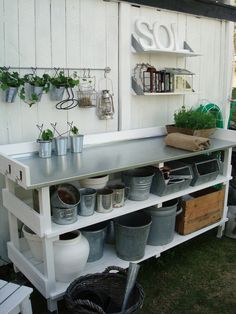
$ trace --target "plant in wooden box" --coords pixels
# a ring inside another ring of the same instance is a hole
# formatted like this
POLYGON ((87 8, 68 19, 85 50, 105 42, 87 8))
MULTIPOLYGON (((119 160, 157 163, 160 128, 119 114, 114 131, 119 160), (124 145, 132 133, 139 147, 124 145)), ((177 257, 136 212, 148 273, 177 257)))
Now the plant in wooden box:
POLYGON ((37 126, 40 130, 40 134, 38 139, 37 140, 38 144, 39 142, 39 157, 43 158, 47 158, 51 157, 52 147, 52 139, 54 138, 54 134, 52 130, 50 129, 43 130, 43 125, 41 126, 37 125, 37 126))
POLYGON ((196 111, 191 108, 187 110, 184 105, 179 111, 174 114, 174 117, 175 125, 167 125, 166 128, 168 133, 174 133, 176 132, 191 135, 203 137, 208 137, 214 133, 216 125, 216 119, 214 115, 208 112, 206 112, 196 111))
POLYGON ((77 74, 78 73, 74 72, 72 77, 68 75, 67 77, 64 72, 65 71, 61 71, 58 73, 56 72, 55 76, 51 78, 50 79, 51 87, 50 91, 50 95, 51 99, 57 101, 61 101, 63 97, 65 89, 72 88, 73 88, 79 84, 79 79, 77 79, 77 74))
POLYGON ((16 97, 18 91, 21 86, 20 94, 20 97, 23 96, 24 86, 24 79, 20 77, 19 73, 17 72, 9 72, 7 69, 3 68, 5 69, 0 69, 0 87, 5 93, 5 101, 9 103, 13 103, 16 97))
POLYGON ((29 84, 30 88, 29 93, 29 100, 26 100, 30 107, 37 102, 39 102, 43 93, 43 92, 48 93, 50 85, 50 77, 48 74, 44 74, 41 76, 36 75, 35 73, 30 73, 32 74, 26 74, 24 77, 25 82, 29 84))
POLYGON ((70 125, 70 130, 71 148, 71 152, 74 153, 81 153, 83 148, 83 141, 84 135, 80 134, 79 133, 79 129, 75 126, 73 126, 73 122, 71 123, 68 122, 69 127, 70 125))

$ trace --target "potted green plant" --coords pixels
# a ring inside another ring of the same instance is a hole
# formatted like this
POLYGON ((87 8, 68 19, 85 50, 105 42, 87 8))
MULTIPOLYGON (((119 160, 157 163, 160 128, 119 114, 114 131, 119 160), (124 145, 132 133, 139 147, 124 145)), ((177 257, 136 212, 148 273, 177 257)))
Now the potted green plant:
POLYGON ((4 69, 0 69, 0 87, 5 93, 5 101, 9 103, 13 103, 16 97, 18 91, 20 87, 23 89, 24 89, 24 79, 20 77, 19 73, 17 72, 8 72, 10 71, 4 69))
POLYGON ((174 118, 175 124, 173 125, 167 125, 166 128, 168 133, 171 133, 176 132, 191 135, 204 137, 208 137, 214 133, 216 125, 216 120, 215 116, 211 113, 207 112, 203 112, 196 110, 191 109, 193 108, 187 109, 184 105, 180 110, 175 113, 174 114, 174 118))
POLYGON ((81 153, 83 149, 83 143, 84 135, 80 134, 79 135, 79 130, 76 126, 72 126, 70 130, 71 148, 71 152, 74 153, 81 153))
POLYGON ((55 100, 58 101, 62 100, 64 93, 65 89, 72 88, 73 88, 79 84, 79 80, 76 72, 74 72, 72 77, 70 76, 66 76, 64 72, 65 71, 60 71, 60 72, 50 79, 51 87, 50 92, 51 100, 55 100))
POLYGON ((52 141, 54 137, 54 134, 52 130, 48 129, 44 130, 43 130, 40 136, 37 141, 39 144, 39 157, 43 158, 47 158, 51 157, 52 149, 52 141))
POLYGON ((25 82, 29 84, 30 86, 30 100, 29 105, 31 106, 35 103, 40 101, 42 96, 43 92, 48 93, 50 86, 50 77, 48 74, 44 74, 41 76, 36 75, 32 73, 33 74, 26 74, 24 77, 25 82))

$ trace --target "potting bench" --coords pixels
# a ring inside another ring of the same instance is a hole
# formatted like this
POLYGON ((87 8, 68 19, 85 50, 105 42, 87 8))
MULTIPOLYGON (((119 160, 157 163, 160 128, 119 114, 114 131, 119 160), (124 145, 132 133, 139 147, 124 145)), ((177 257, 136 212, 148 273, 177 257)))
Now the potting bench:
MULTIPOLYGON (((9 213, 10 239, 8 246, 8 256, 14 264, 32 283, 48 301, 48 307, 51 311, 56 309, 58 299, 63 296, 69 284, 55 281, 55 276, 53 246, 54 241, 58 240, 61 234, 104 221, 154 205, 159 206, 164 202, 217 184, 225 184, 225 192, 224 209, 220 221, 183 237, 176 233, 173 241, 167 245, 159 246, 146 246, 145 255, 142 260, 148 259, 153 256, 159 257, 162 252, 199 235, 213 228, 218 227, 218 237, 222 235, 227 217, 227 205, 228 183, 231 177, 231 159, 232 147, 236 145, 235 132, 221 129, 217 130, 211 140, 211 146, 207 151, 197 152, 189 152, 165 146, 163 139, 166 132, 165 127, 158 127, 85 136, 84 142, 85 146, 82 154, 73 154, 69 153, 65 156, 55 156, 45 159, 39 158, 37 152, 37 143, 25 143, 0 146, 0 172, 5 175, 6 187, 3 191, 3 202, 9 213), (147 201, 133 201, 127 200, 124 207, 115 209, 111 212, 106 214, 97 213, 88 217, 78 217, 78 221, 69 225, 59 225, 52 222, 51 217, 49 188, 53 185, 105 174, 117 173, 127 169, 150 165, 160 166, 165 162, 184 158, 204 153, 210 153, 217 151, 224 151, 224 161, 221 174, 213 181, 190 187, 183 190, 162 197, 151 194, 147 201), (24 238, 19 238, 18 221, 22 222, 35 232, 42 240, 44 256, 44 264, 33 258, 24 238), (20 186, 24 191, 37 189, 39 197, 39 212, 33 209, 32 205, 19 196, 17 190, 20 186)), ((129 262, 122 260, 117 257, 113 246, 106 245, 103 258, 93 263, 88 263, 81 275, 103 271, 107 266, 116 265, 128 268, 129 262)))

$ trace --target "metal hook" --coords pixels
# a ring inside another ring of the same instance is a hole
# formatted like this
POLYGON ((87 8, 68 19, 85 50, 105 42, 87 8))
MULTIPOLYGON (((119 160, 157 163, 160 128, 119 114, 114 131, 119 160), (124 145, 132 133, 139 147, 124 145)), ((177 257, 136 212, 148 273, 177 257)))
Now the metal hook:
POLYGON ((31 69, 33 73, 34 77, 36 75, 37 67, 31 67, 31 69))

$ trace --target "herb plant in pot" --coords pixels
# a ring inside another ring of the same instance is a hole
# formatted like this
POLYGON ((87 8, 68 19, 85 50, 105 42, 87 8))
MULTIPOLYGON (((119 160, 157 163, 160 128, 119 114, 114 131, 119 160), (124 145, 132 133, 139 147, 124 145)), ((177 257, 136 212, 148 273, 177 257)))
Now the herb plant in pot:
POLYGON ((43 74, 42 76, 38 76, 32 73, 33 74, 26 74, 24 77, 25 82, 28 83, 29 83, 30 89, 29 93, 30 93, 29 99, 30 97, 30 104, 29 102, 30 107, 35 103, 40 101, 42 96, 43 92, 48 93, 50 85, 49 79, 50 81, 50 76, 47 74, 43 74))
POLYGON ((175 125, 167 125, 166 128, 168 133, 177 133, 175 132, 191 135, 203 137, 207 138, 214 133, 216 125, 216 119, 214 115, 212 113, 196 111, 191 108, 192 109, 186 109, 184 105, 179 111, 174 114, 174 117, 175 125))
MULTIPOLYGON (((17 72, 8 72, 10 71, 4 69, 0 69, 0 87, 5 93, 5 101, 9 103, 13 103, 16 97, 18 91, 21 86, 22 91, 24 88, 24 79, 20 77, 19 73, 17 72)), ((20 95, 20 97, 22 93, 21 91, 20 95)))
POLYGON ((51 157, 52 149, 52 139, 54 138, 54 134, 53 133, 50 129, 45 129, 47 130, 42 131, 40 138, 36 141, 39 143, 39 157, 44 158, 49 158, 51 157))
POLYGON ((84 135, 80 134, 78 128, 75 126, 73 126, 70 130, 71 149, 71 152, 74 153, 81 153, 83 149, 83 143, 84 135))
POLYGON ((75 73, 74 72, 73 77, 67 76, 65 75, 64 71, 60 71, 60 72, 50 79, 51 86, 50 93, 51 100, 60 101, 62 100, 64 93, 65 89, 72 88, 79 84, 79 80, 77 78, 77 74, 75 73))

